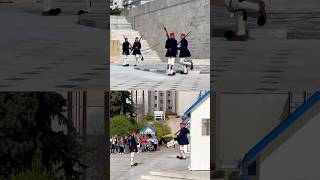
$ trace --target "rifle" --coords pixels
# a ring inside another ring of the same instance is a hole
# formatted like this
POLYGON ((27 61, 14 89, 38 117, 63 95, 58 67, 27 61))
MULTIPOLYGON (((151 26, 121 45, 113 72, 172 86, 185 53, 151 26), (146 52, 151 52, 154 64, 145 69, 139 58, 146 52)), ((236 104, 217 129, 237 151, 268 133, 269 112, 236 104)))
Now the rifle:
POLYGON ((160 43, 157 43, 157 44, 146 49, 140 50, 142 51, 146 51, 156 47, 160 45, 160 43))
POLYGON ((168 32, 165 26, 164 25, 163 23, 163 27, 166 33, 167 37, 168 40, 169 38, 168 32))
MULTIPOLYGON (((138 42, 140 42, 143 36, 142 34, 138 42)), ((131 52, 132 54, 133 49, 132 47, 131 52)))
MULTIPOLYGON (((191 32, 190 30, 184 38, 186 38, 191 32)), ((181 42, 183 40, 180 40, 177 45, 178 46, 181 42)))
MULTIPOLYGON (((144 59, 143 55, 142 54, 140 49, 140 51, 141 55, 140 53, 141 57, 141 61, 145 60, 144 59)), ((138 42, 140 42, 143 36, 142 34, 138 42)), ((132 47, 130 54, 131 54, 134 49, 132 47)))

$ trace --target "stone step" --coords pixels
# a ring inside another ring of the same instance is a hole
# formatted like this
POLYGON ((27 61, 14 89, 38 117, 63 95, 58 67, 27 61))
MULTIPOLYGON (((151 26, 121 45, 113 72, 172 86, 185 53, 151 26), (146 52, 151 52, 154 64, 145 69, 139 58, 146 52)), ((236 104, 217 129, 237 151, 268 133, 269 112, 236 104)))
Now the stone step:
MULTIPOLYGON (((181 178, 170 177, 168 177, 154 176, 149 175, 145 176, 147 175, 142 175, 141 178, 141 180, 176 180, 181 178)), ((182 178, 181 180, 183 180, 182 178)))
POLYGON ((132 29, 132 28, 131 24, 110 24, 110 28, 111 30, 120 29, 128 29, 126 30, 132 29))
POLYGON ((150 175, 157 178, 163 178, 174 179, 178 179, 193 180, 197 178, 195 177, 190 176, 190 174, 186 174, 171 172, 162 172, 154 171, 150 171, 150 175))

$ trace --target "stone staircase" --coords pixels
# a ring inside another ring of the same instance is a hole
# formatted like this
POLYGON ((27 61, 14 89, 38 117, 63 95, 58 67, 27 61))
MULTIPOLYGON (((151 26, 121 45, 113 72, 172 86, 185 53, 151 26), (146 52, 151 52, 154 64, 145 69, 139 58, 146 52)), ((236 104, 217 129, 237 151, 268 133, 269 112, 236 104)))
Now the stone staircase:
MULTIPOLYGON (((141 34, 137 31, 133 29, 131 24, 127 20, 124 16, 110 16, 111 41, 112 40, 119 40, 120 42, 120 49, 121 59, 111 59, 111 63, 118 64, 122 64, 122 57, 123 59, 122 50, 122 43, 124 42, 124 38, 123 36, 127 37, 132 46, 135 39, 135 37, 141 37, 141 34)), ((155 46, 153 45, 149 45, 149 43, 142 37, 141 42, 140 40, 142 47, 142 54, 144 58, 143 64, 156 63, 161 63, 161 60, 158 54, 154 49, 153 51, 151 46, 155 46)), ((135 63, 135 58, 133 55, 129 55, 127 60, 130 65, 135 63)))
POLYGON ((108 28, 109 21, 108 14, 109 9, 108 4, 109 6, 108 0, 91 0, 89 1, 90 7, 89 13, 86 13, 79 16, 78 24, 79 22, 79 24, 97 28, 106 29, 108 28))

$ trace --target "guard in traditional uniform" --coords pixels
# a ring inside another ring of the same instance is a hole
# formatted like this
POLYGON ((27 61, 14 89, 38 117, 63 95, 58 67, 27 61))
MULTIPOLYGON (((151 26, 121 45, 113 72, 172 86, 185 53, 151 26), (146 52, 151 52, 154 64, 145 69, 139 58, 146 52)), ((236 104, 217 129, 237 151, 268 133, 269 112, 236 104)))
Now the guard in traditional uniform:
POLYGON ((140 48, 141 50, 141 44, 138 37, 137 38, 136 36, 135 41, 133 44, 133 53, 131 53, 135 56, 136 62, 135 66, 139 65, 139 62, 141 58, 141 53, 140 48))
POLYGON ((180 152, 181 156, 177 156, 178 159, 184 160, 186 159, 186 155, 185 151, 186 147, 189 143, 189 141, 187 135, 191 133, 190 132, 188 128, 186 128, 186 123, 182 122, 180 124, 180 131, 176 138, 174 138, 178 143, 180 147, 180 152))
POLYGON ((236 33, 232 31, 226 31, 225 33, 225 37, 229 40, 245 40, 249 39, 248 30, 246 30, 246 25, 245 23, 247 19, 248 15, 248 11, 251 12, 256 12, 260 15, 259 16, 257 20, 257 24, 262 27, 266 22, 267 16, 266 18, 265 2, 261 0, 257 3, 253 2, 249 2, 245 0, 224 0, 225 6, 227 6, 229 11, 231 12, 231 17, 235 16, 236 15, 238 19, 238 30, 236 33))
POLYGON ((181 33, 180 38, 181 40, 181 44, 179 48, 178 46, 178 50, 180 50, 179 56, 180 60, 180 63, 182 67, 182 69, 181 73, 184 74, 188 74, 188 67, 190 67, 192 71, 193 67, 193 64, 191 60, 190 61, 191 54, 188 48, 188 42, 185 37, 185 34, 183 33, 181 33))
POLYGON ((123 42, 122 47, 122 54, 126 56, 123 58, 123 66, 129 66, 129 64, 127 62, 128 55, 130 55, 130 46, 131 46, 129 42, 128 43, 128 39, 129 38, 125 37, 125 42, 123 42))
POLYGON ((137 146, 138 144, 136 138, 135 131, 133 130, 131 130, 129 139, 129 143, 130 157, 130 165, 133 166, 137 166, 137 164, 134 159, 135 153, 139 152, 138 151, 138 147, 137 146))
POLYGON ((175 59, 177 55, 177 40, 176 40, 173 32, 172 31, 169 35, 169 37, 166 41, 165 48, 167 49, 166 56, 168 58, 167 73, 170 77, 171 76, 175 75, 174 66, 175 59))

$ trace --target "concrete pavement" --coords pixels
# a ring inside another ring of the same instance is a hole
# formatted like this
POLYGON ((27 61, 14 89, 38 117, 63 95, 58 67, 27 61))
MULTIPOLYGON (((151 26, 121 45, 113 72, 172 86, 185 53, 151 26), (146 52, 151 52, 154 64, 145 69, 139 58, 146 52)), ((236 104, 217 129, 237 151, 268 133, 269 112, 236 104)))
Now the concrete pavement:
POLYGON ((124 67, 117 65, 110 65, 110 86, 111 90, 125 90, 136 89, 159 90, 182 90, 186 91, 195 90, 206 90, 210 88, 210 78, 209 74, 192 74, 182 75, 178 73, 174 76, 169 76, 164 73, 157 73, 138 70, 134 70, 134 66, 124 67))
POLYGON ((161 147, 160 151, 156 152, 146 152, 140 153, 136 155, 136 160, 139 166, 133 167, 129 166, 130 160, 130 154, 111 154, 110 159, 110 167, 111 180, 124 180, 131 179, 129 180, 152 179, 161 179, 166 180, 181 179, 210 180, 210 171, 189 171, 188 166, 190 162, 189 157, 186 161, 184 160, 178 160, 176 157, 179 153, 178 147, 174 148, 169 148, 161 147))

